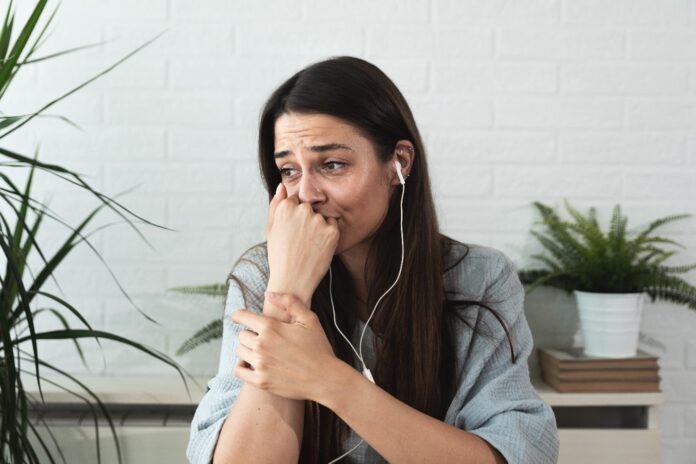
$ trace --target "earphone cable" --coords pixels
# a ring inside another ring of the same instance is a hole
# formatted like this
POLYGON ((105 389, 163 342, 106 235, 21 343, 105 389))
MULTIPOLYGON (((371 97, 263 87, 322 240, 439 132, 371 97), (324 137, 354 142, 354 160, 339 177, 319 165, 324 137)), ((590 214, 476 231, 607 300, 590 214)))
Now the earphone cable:
MULTIPOLYGON (((400 206, 400 227, 401 249, 401 260, 399 270, 396 278, 394 282, 380 298, 375 305, 371 314, 366 322, 360 337, 359 347, 360 353, 357 352, 352 344, 338 326, 336 319, 336 314, 333 300, 332 289, 332 273, 331 266, 329 266, 330 282, 330 297, 333 313, 334 323, 338 331, 348 343, 352 350, 358 357, 363 366, 363 375, 369 375, 368 379, 373 383, 375 383, 366 364, 362 355, 362 346, 363 338, 369 323, 373 316, 380 302, 397 283, 402 271, 403 266, 405 249, 404 245, 403 226, 403 203, 405 188, 405 184, 402 182, 402 188, 400 206)), ((362 438, 359 443, 347 452, 331 461, 327 464, 333 464, 351 453, 365 441, 362 438)))

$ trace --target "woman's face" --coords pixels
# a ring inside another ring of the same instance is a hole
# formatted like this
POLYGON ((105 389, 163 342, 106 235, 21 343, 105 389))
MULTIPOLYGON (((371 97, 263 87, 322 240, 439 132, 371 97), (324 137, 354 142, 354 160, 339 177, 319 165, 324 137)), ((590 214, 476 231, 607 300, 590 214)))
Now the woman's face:
POLYGON ((387 213, 390 194, 394 187, 389 181, 395 177, 388 173, 387 167, 393 163, 380 164, 371 142, 360 134, 355 128, 342 120, 332 116, 321 114, 284 113, 275 122, 275 162, 289 197, 296 196, 301 203, 310 203, 314 212, 326 217, 336 217, 340 235, 336 255, 370 239, 380 226, 387 213))

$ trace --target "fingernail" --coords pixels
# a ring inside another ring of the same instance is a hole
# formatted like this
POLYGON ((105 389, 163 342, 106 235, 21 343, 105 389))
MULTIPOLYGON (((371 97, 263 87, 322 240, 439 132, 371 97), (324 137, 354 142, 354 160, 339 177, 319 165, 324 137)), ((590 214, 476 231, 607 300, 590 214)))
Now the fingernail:
POLYGON ((265 293, 268 297, 269 296, 273 298, 277 298, 280 297, 280 293, 270 291, 266 291, 265 293))
POLYGON ((283 183, 279 183, 276 189, 276 193, 277 195, 280 191, 282 184, 283 183))

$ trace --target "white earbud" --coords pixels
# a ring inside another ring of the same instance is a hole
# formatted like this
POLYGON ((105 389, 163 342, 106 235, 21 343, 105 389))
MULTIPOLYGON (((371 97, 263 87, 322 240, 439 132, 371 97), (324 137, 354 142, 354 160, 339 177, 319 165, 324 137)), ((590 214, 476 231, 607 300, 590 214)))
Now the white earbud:
POLYGON ((405 184, 405 180, 401 171, 402 169, 402 167, 399 161, 397 160, 395 160, 396 170, 398 176, 401 184, 403 185, 405 184))

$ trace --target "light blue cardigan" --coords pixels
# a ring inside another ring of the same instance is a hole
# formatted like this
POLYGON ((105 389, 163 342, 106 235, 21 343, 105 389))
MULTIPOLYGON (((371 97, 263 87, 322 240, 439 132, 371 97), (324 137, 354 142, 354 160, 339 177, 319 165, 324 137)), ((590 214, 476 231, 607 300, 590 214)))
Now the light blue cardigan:
MULTIPOLYGON (((478 306, 467 308, 466 319, 476 322, 482 331, 495 337, 472 335, 471 328, 453 317, 457 342, 458 388, 445 417, 445 422, 480 436, 501 452, 510 464, 543 464, 557 462, 559 443, 555 417, 551 407, 539 397, 530 381, 527 360, 533 350, 533 340, 523 309, 524 291, 512 262, 503 252, 486 246, 468 244, 470 252, 460 263, 445 274, 445 289, 451 299, 486 300, 506 320, 518 360, 512 364, 510 347, 503 328, 490 312, 478 306)), ((268 275, 267 253, 265 242, 250 249, 236 264, 233 274, 251 289, 250 299, 245 302, 237 284, 230 278, 223 320, 224 327, 218 373, 208 383, 209 390, 202 399, 192 421, 187 456, 192 464, 209 464, 223 423, 235 401, 243 383, 232 374, 238 360, 235 354, 239 332, 244 328, 230 320, 231 312, 242 307, 261 314, 268 275)), ((338 463, 376 463, 386 461, 366 441, 338 463)), ((375 354, 372 348, 374 334, 368 326, 363 342, 363 353, 367 366, 374 372, 375 354)), ((361 440, 352 430, 344 451, 348 451, 361 440)), ((359 329, 351 341, 356 347, 364 324, 358 319, 359 329)), ((460 246, 453 246, 452 260, 462 253, 460 246)))

